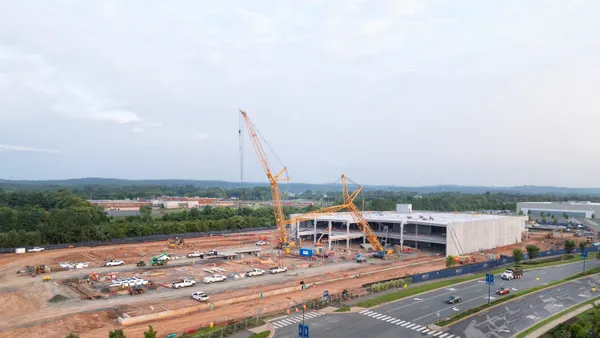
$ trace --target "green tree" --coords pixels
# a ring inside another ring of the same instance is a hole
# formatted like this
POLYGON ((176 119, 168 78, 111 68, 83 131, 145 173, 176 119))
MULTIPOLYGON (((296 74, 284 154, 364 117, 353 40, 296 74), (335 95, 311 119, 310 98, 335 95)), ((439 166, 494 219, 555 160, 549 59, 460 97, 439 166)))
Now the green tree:
POLYGON ((454 257, 455 256, 450 255, 446 258, 445 265, 446 263, 446 268, 450 268, 456 265, 456 263, 454 257))
POLYGON ((152 209, 150 206, 144 205, 145 206, 141 206, 139 211, 140 213, 141 218, 145 220, 149 220, 151 219, 152 209))
POLYGON ((527 253, 530 260, 536 258, 540 251, 540 248, 534 245, 530 244, 531 245, 527 245, 526 248, 527 253))
POLYGON ((72 333, 71 333, 67 336, 65 337, 68 338, 79 338, 79 335, 76 335, 72 333))
POLYGON ((523 216, 524 214, 523 215, 523 210, 519 210, 518 214, 519 216, 523 216))
POLYGON ((517 248, 515 248, 512 253, 512 257, 517 265, 523 260, 524 256, 523 252, 521 249, 517 248))
POLYGON ((545 218, 545 214, 546 213, 542 212, 540 213, 540 217, 545 218))
POLYGON ((553 218, 552 224, 553 222, 553 224, 557 224, 558 223, 558 219, 557 218, 553 218))
POLYGON ((583 252, 585 251, 585 246, 586 248, 587 244, 585 241, 580 241, 578 244, 580 251, 583 252))
POLYGON ((569 254, 573 252, 576 246, 576 244, 574 240, 565 240, 564 243, 564 247, 565 251, 569 254))
POLYGON ((590 337, 590 333, 592 326, 590 322, 581 320, 579 321, 573 325, 571 325, 570 329, 571 337, 576 338, 588 338, 590 337))
POLYGON ((109 332, 109 338, 126 338, 126 337, 122 329, 117 329, 119 330, 114 330, 109 332))
POLYGON ((144 338, 156 338, 157 336, 157 332, 153 329, 152 325, 149 325, 148 331, 145 331, 144 334, 144 338))
POLYGON ((564 213, 563 214, 564 219, 565 217, 565 220, 569 220, 569 216, 566 212, 564 213))

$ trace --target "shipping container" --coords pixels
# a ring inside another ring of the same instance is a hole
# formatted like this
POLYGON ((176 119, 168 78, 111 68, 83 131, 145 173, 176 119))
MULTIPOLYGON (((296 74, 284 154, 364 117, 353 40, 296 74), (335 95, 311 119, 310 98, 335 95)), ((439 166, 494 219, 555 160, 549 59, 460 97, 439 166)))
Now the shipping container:
POLYGON ((314 249, 310 248, 301 248, 299 251, 299 255, 305 257, 310 257, 314 256, 314 249))

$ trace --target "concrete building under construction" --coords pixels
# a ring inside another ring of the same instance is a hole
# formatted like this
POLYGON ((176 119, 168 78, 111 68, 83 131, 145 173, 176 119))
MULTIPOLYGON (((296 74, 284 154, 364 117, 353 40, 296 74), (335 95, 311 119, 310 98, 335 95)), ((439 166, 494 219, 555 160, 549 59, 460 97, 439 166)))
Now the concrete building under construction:
MULTIPOLYGON (((413 211, 409 213, 395 212, 365 212, 364 216, 383 245, 389 247, 396 245, 407 246, 422 250, 440 252, 454 256, 496 248, 521 242, 521 236, 525 228, 527 217, 521 216, 505 216, 480 214, 426 212, 413 211)), ((334 246, 345 246, 349 248, 351 244, 366 244, 365 238, 352 217, 349 213, 333 213, 320 216, 312 220, 292 224, 290 229, 291 239, 301 240, 303 246, 316 245, 319 238, 324 248, 330 249, 334 246)), ((407 208, 401 207, 396 210, 407 210, 407 208)))

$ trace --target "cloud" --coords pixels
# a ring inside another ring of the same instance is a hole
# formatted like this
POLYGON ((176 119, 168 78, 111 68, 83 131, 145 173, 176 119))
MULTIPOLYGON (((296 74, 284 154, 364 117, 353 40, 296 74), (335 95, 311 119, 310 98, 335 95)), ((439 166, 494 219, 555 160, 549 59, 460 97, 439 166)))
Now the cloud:
POLYGON ((0 64, 6 65, 2 78, 2 83, 10 83, 24 87, 29 91, 34 90, 38 96, 42 96, 50 102, 49 107, 51 111, 68 117, 101 122, 110 122, 122 124, 126 123, 139 122, 143 120, 136 112, 124 108, 101 89, 83 83, 50 62, 44 55, 31 53, 14 47, 0 45, 0 64))
POLYGON ((30 152, 51 153, 60 153, 60 150, 50 149, 36 148, 32 147, 13 145, 4 145, 0 144, 0 151, 4 151, 23 152, 30 152))
POLYGON ((209 136, 209 135, 205 133, 197 133, 193 135, 192 138, 196 140, 204 140, 210 137, 209 136))
POLYGON ((131 130, 135 133, 141 133, 145 132, 145 129, 137 127, 135 128, 134 128, 131 130))

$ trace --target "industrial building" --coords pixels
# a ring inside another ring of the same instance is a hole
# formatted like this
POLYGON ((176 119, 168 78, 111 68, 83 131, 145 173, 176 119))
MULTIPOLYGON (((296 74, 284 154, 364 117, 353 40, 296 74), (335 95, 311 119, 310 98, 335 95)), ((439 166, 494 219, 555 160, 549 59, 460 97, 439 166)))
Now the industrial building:
POLYGON ((594 203, 587 201, 570 201, 566 202, 521 202, 517 203, 517 212, 520 212, 524 215, 530 215, 535 218, 541 216, 542 211, 547 216, 563 217, 566 214, 570 218, 594 218, 598 215, 600 215, 600 203, 594 203))
MULTIPOLYGON (((384 246, 390 247, 395 245, 406 246, 426 251, 437 252, 455 256, 480 251, 488 250, 498 247, 520 243, 527 219, 527 216, 505 216, 481 214, 423 212, 415 211, 405 205, 399 205, 397 210, 411 210, 411 212, 364 212, 365 218, 384 246)), ((333 245, 339 247, 341 240, 341 245, 349 248, 351 244, 366 244, 366 240, 350 213, 330 213, 307 221, 297 222, 290 227, 291 239, 300 239, 303 247, 311 243, 316 246, 319 239, 324 248, 331 249, 333 245)), ((300 215, 292 215, 292 219, 300 215)))
POLYGON ((152 203, 150 201, 134 200, 88 200, 91 204, 103 207, 104 209, 113 210, 134 211, 139 210, 143 206, 152 206, 152 203))

